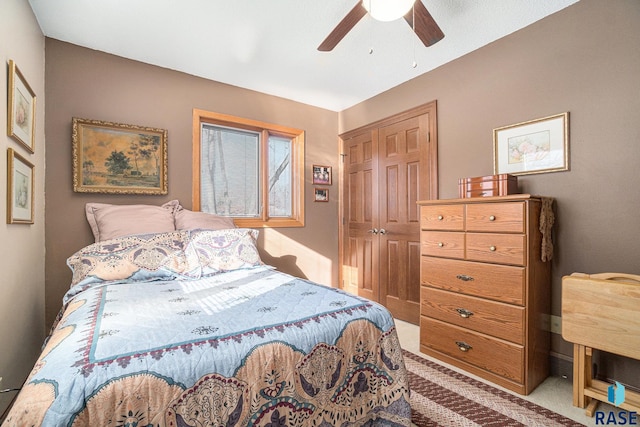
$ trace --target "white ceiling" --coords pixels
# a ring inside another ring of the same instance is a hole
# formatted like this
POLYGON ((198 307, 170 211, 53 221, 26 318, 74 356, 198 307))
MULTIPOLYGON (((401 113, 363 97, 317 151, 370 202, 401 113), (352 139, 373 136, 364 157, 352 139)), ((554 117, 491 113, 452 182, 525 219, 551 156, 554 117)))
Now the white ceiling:
POLYGON ((403 19, 391 22, 378 22, 366 15, 331 52, 318 52, 317 47, 359 0, 28 0, 45 36, 142 62, 336 111, 343 110, 526 26, 574 3, 579 0, 422 0, 444 33, 445 39, 428 48, 421 43, 403 19))

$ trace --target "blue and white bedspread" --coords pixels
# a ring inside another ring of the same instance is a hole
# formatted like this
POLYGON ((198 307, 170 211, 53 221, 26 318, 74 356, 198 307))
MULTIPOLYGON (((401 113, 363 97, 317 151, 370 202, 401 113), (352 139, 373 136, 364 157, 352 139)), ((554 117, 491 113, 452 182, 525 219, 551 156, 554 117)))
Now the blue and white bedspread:
MULTIPOLYGON (((74 284, 65 298, 65 310, 3 425, 88 426, 340 426, 362 425, 409 426, 410 416, 408 380, 393 320, 386 308, 359 297, 278 272, 260 262, 214 272, 184 261, 203 252, 187 254, 194 232, 171 242, 158 244, 158 236, 137 236, 138 242, 122 241, 96 244, 68 261, 74 273, 74 284), (133 261, 142 255, 147 269, 127 270, 128 280, 103 280, 106 265, 121 270, 123 260, 133 261), (150 261, 164 272, 151 275, 150 261), (166 248, 176 244, 174 252, 166 248)), ((246 249, 235 247, 236 255, 246 249)))

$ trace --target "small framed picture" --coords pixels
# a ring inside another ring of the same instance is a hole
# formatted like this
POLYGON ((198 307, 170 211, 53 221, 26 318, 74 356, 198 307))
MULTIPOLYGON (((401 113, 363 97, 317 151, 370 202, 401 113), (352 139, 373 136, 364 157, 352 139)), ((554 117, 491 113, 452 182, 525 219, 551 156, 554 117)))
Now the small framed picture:
POLYGON ((318 185, 332 185, 332 171, 330 166, 313 165, 313 179, 312 183, 318 185))
POLYGON ((314 201, 317 202, 328 202, 329 200, 329 189, 323 188, 314 188, 314 201))
POLYGON ((494 174, 504 174, 521 175, 569 170, 569 149, 568 112, 494 129, 494 174))
POLYGON ((19 142, 33 154, 35 150, 35 126, 36 104, 36 98, 35 94, 13 60, 9 60, 8 81, 8 119, 7 134, 19 142))
POLYGON ((7 201, 7 223, 11 224, 15 223, 30 224, 34 224, 34 211, 33 207, 34 199, 34 165, 30 163, 12 149, 8 147, 8 158, 7 201))

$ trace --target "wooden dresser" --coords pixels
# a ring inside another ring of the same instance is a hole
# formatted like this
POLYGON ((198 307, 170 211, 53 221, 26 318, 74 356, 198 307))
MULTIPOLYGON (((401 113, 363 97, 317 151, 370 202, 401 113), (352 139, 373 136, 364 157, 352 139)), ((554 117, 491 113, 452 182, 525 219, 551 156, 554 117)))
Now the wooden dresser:
POLYGON ((524 194, 505 196, 423 201, 418 203, 421 207, 421 295, 420 348, 422 352, 521 394, 528 394, 548 376, 550 337, 548 330, 548 316, 550 312, 550 262, 541 261, 542 236, 539 227, 542 198, 524 194))

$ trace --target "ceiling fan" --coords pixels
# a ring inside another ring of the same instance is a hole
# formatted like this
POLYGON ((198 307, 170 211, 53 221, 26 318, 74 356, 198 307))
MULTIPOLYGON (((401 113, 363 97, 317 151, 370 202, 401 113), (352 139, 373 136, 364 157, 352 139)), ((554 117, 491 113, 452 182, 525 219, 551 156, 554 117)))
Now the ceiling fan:
POLYGON ((418 37, 427 47, 432 45, 444 38, 444 34, 424 5, 421 0, 404 0, 405 5, 409 6, 406 10, 401 12, 401 15, 386 19, 375 12, 384 12, 387 5, 392 4, 403 3, 402 1, 396 0, 360 0, 353 8, 338 24, 334 29, 318 47, 318 51, 331 51, 362 18, 368 13, 377 20, 390 20, 399 18, 403 16, 405 20, 414 31, 418 37))

